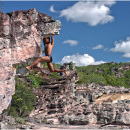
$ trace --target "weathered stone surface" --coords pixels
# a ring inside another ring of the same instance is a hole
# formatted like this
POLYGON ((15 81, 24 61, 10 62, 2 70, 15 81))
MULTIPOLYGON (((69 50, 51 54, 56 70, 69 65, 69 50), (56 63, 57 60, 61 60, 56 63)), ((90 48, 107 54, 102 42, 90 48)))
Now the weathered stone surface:
MULTIPOLYGON (((16 128, 21 128, 44 129, 56 129, 93 129, 130 129, 130 89, 129 89, 122 87, 117 87, 97 85, 93 83, 91 84, 76 84, 79 78, 77 73, 75 69, 69 70, 69 68, 68 64, 64 64, 61 68, 67 69, 69 73, 69 76, 67 77, 63 74, 61 78, 55 78, 51 79, 47 78, 43 78, 44 82, 45 81, 44 85, 41 85, 39 89, 32 89, 35 94, 37 98, 37 101, 35 105, 34 103, 35 108, 25 120, 34 123, 32 127, 31 124, 27 123, 26 125, 20 126, 16 126, 16 128)), ((33 68, 36 73, 41 72, 42 68, 40 69, 36 67, 37 68, 33 68)), ((6 127, 6 122, 4 122, 4 123, 6 127)), ((26 79, 27 78, 23 76, 23 78, 25 78, 26 79)))
POLYGON ((0 11, 0 112, 1 114, 2 110, 7 108, 12 98, 12 96, 15 92, 15 77, 16 71, 14 67, 14 65, 19 64, 25 62, 29 62, 29 60, 33 61, 35 58, 40 57, 42 56, 41 43, 42 38, 45 37, 54 35, 58 35, 61 25, 60 21, 56 20, 56 22, 52 17, 42 13, 38 12, 38 10, 34 9, 29 9, 31 10, 14 11, 10 13, 4 14, 4 13, 0 11))
MULTIPOLYGON (((113 127, 120 128, 129 128, 130 122, 130 89, 129 89, 122 87, 118 87, 97 85, 93 83, 91 84, 75 84, 78 80, 78 75, 75 69, 71 70, 69 70, 69 77, 62 76, 65 78, 53 79, 46 79, 46 84, 41 86, 40 89, 35 90, 34 93, 35 93, 37 98, 37 103, 35 104, 35 108, 31 113, 29 118, 33 118, 40 123, 42 120, 46 120, 46 123, 53 124, 58 124, 79 125, 87 125, 87 128, 93 128, 92 126, 100 125, 97 127, 100 128, 115 128, 113 127)), ((68 65, 64 66, 63 67, 63 68, 67 68, 69 69, 68 65)))

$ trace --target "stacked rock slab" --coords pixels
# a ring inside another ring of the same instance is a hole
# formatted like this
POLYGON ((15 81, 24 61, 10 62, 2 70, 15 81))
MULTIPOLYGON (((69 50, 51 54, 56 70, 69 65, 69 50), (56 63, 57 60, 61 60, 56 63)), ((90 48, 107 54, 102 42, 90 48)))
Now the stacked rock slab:
POLYGON ((47 83, 43 85, 38 89, 34 90, 34 92, 37 98, 37 102, 35 105, 35 109, 31 112, 30 117, 31 120, 36 120, 33 122, 37 122, 41 123, 43 121, 50 124, 54 124, 87 125, 100 125, 97 127, 102 128, 107 126, 114 125, 118 128, 122 125, 122 128, 130 128, 130 89, 122 87, 97 85, 93 83, 89 84, 76 84, 79 78, 77 73, 76 70, 70 70, 69 73, 70 73, 68 77, 63 76, 62 78, 53 79, 49 79, 43 80, 47 83))
POLYGON ((98 127, 100 128, 108 126, 113 125, 118 128, 122 125, 122 128, 129 128, 130 122, 130 113, 129 115, 130 107, 130 89, 129 89, 122 87, 97 85, 93 83, 89 84, 76 84, 79 78, 77 73, 74 67, 70 71, 68 65, 64 64, 61 68, 69 70, 68 73, 69 71, 69 76, 67 77, 66 78, 64 74, 62 78, 54 79, 49 79, 43 80, 47 83, 46 84, 41 86, 40 89, 34 90, 34 94, 35 93, 37 98, 37 102, 35 105, 35 109, 31 112, 30 117, 30 118, 35 119, 36 122, 39 122, 46 121, 46 123, 55 124, 61 124, 82 125, 99 125, 98 127))
POLYGON ((42 38, 54 35, 58 35, 61 25, 60 21, 56 20, 56 21, 51 17, 45 14, 41 13, 40 13, 35 9, 29 9, 31 10, 14 11, 10 13, 4 14, 4 13, 0 11, 0 113, 2 113, 2 110, 6 109, 10 103, 12 98, 12 96, 15 92, 15 77, 16 71, 14 67, 14 65, 23 63, 28 61, 31 60, 33 61, 36 57, 40 57, 42 56, 41 43, 42 38))

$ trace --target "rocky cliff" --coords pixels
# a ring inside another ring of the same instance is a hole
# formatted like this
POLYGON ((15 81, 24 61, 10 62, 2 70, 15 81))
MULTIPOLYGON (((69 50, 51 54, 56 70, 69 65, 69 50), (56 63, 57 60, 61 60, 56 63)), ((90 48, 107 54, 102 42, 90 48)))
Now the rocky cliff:
POLYGON ((37 57, 38 57, 42 56, 41 45, 41 41, 43 37, 47 37, 53 35, 58 35, 61 25, 60 21, 56 20, 56 21, 51 17, 45 14, 41 13, 40 13, 35 9, 29 9, 31 10, 14 11, 10 13, 4 14, 4 13, 0 11, 0 112, 1 114, 2 110, 7 108, 10 103, 12 96, 15 92, 15 77, 16 71, 14 67, 16 64, 20 64, 24 62, 29 62, 27 61, 33 60, 37 57))
MULTIPOLYGON (((35 129, 49 129, 53 128, 60 129, 60 128, 65 129, 75 129, 73 128, 82 129, 129 129, 130 127, 130 88, 126 88, 117 86, 105 86, 93 83, 89 84, 75 84, 80 79, 73 65, 72 70, 69 70, 69 66, 66 64, 60 68, 66 68, 70 74, 67 78, 64 74, 59 78, 48 78, 43 76, 44 84, 39 86, 41 87, 39 88, 32 89, 37 99, 36 103, 34 105, 35 108, 32 110, 28 117, 25 117, 26 125, 14 126, 10 126, 7 124, 12 124, 13 119, 7 116, 0 117, 2 122, 1 127, 6 128, 22 128, 26 129, 30 128, 35 129)), ((20 75, 20 71, 18 74, 20 80, 25 82, 29 82, 26 76, 20 75)), ((38 70, 34 67, 34 71, 38 74, 38 70)), ((45 74, 50 74, 46 71, 44 71, 45 74)))
POLYGON ((31 119, 36 120, 33 122, 37 122, 41 123, 43 119, 47 124, 58 124, 79 125, 87 125, 89 129, 89 125, 96 125, 90 128, 105 128, 107 125, 107 129, 111 125, 116 125, 112 128, 116 127, 119 128, 130 128, 130 89, 129 89, 122 87, 117 86, 113 87, 114 86, 109 86, 97 85, 93 83, 91 84, 76 84, 79 78, 77 73, 76 70, 71 70, 70 73, 69 77, 64 77, 57 79, 46 79, 46 84, 40 87, 40 89, 35 90, 34 93, 35 93, 37 98, 37 102, 35 105, 35 110, 32 111, 30 115, 30 121, 31 119))

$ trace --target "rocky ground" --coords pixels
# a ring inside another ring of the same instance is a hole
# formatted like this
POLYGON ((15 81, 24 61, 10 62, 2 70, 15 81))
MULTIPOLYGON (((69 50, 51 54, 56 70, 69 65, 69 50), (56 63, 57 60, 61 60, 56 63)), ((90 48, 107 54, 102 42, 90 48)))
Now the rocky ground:
POLYGON ((14 119, 11 117, 5 116, 1 117, 1 129, 8 128, 31 129, 40 129, 38 130, 47 129, 102 129, 130 129, 130 89, 122 87, 117 86, 113 87, 114 86, 109 86, 97 85, 93 83, 89 84, 76 84, 79 78, 77 73, 75 69, 69 71, 69 76, 62 75, 61 78, 47 78, 43 80, 45 81, 44 85, 41 85, 39 89, 34 89, 33 91, 37 97, 37 101, 35 105, 35 109, 31 112, 29 116, 25 118, 26 124, 22 125, 21 124, 13 125, 14 119))

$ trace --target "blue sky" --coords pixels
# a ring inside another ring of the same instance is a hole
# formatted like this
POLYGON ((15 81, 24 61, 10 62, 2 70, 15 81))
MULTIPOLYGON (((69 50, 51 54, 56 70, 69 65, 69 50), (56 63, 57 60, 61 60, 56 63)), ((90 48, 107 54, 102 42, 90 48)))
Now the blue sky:
POLYGON ((76 63, 76 65, 80 66, 84 65, 84 66, 92 64, 100 64, 106 62, 111 62, 113 61, 117 63, 122 62, 130 62, 130 13, 129 15, 130 9, 130 1, 114 1, 98 2, 100 1, 92 2, 85 1, 87 2, 69 1, 4 1, 3 10, 4 13, 11 12, 17 10, 27 10, 32 8, 36 8, 39 12, 44 13, 51 16, 56 20, 60 20, 62 24, 60 35, 54 37, 55 39, 55 44, 52 53, 54 63, 61 63, 68 62, 72 61, 76 63))

